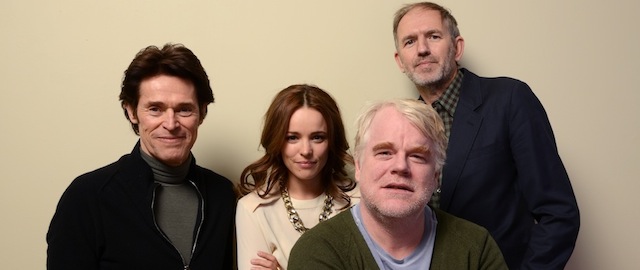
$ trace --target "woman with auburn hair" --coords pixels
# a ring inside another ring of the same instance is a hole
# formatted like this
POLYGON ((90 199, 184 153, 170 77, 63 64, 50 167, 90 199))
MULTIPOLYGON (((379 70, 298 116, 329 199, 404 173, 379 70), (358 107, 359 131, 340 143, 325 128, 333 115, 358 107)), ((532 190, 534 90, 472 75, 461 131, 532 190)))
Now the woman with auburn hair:
POLYGON ((238 190, 243 197, 238 202, 236 217, 238 269, 286 269, 290 251, 300 235, 310 228, 358 202, 360 195, 354 180, 349 177, 346 165, 353 166, 353 158, 348 152, 349 146, 345 136, 345 130, 338 106, 331 96, 320 88, 310 85, 292 85, 279 92, 275 97, 265 115, 260 145, 266 150, 264 156, 246 167, 242 172, 238 190))

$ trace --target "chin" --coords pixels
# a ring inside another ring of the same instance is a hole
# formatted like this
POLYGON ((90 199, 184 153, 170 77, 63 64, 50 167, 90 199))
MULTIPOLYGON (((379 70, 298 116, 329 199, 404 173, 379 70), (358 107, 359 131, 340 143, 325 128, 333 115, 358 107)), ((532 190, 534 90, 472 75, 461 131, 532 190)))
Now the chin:
POLYGON ((398 218, 402 218, 412 216, 420 212, 424 208, 419 206, 421 204, 413 203, 408 203, 386 203, 379 209, 381 214, 388 217, 398 218))

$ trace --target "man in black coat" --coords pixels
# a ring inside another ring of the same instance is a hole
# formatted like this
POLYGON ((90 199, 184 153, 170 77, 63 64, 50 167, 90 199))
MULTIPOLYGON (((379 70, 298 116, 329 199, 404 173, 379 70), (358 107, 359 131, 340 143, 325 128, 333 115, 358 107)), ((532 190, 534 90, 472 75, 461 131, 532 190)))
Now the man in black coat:
POLYGON ((414 82, 422 100, 436 109, 443 120, 449 141, 446 160, 441 179, 441 188, 434 193, 430 204, 454 215, 471 221, 488 229, 500 247, 510 269, 563 269, 573 251, 580 224, 578 206, 568 176, 558 153, 553 133, 543 106, 525 83, 511 78, 484 78, 457 66, 464 49, 464 40, 460 35, 455 18, 442 6, 428 2, 410 4, 397 11, 393 26, 396 45, 395 59, 401 70, 414 82))
POLYGON ((202 269, 233 269, 233 236, 236 199, 231 182, 223 176, 197 165, 191 151, 197 137, 198 128, 206 116, 208 106, 214 99, 207 74, 196 56, 187 48, 181 45, 167 44, 162 48, 150 46, 140 51, 125 72, 120 97, 122 108, 134 131, 140 138, 133 151, 111 164, 76 178, 62 195, 48 232, 47 269, 60 269, 202 269))

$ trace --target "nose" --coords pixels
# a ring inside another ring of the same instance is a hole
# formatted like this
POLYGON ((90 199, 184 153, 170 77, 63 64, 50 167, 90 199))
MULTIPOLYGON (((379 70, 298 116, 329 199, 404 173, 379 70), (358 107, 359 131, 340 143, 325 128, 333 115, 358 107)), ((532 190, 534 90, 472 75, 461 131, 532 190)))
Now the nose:
POLYGON ((173 109, 169 109, 165 111, 165 117, 163 121, 163 127, 168 130, 173 130, 180 126, 179 125, 178 119, 173 109))
POLYGON ((407 160, 408 159, 402 156, 398 155, 393 159, 395 159, 393 165, 391 169, 391 173, 397 175, 401 176, 405 176, 409 174, 410 170, 409 169, 409 164, 407 160))
POLYGON ((419 38, 417 41, 417 45, 418 55, 423 56, 431 55, 430 54, 430 50, 429 45, 426 38, 419 38))
POLYGON ((313 150, 311 145, 311 141, 309 140, 301 140, 301 145, 300 154, 304 157, 308 157, 312 155, 313 154, 313 150))

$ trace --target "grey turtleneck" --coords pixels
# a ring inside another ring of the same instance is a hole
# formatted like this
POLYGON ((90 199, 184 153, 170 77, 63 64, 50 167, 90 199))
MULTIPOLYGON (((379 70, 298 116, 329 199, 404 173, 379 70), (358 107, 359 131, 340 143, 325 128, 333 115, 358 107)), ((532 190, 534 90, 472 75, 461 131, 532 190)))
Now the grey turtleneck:
POLYGON ((171 167, 164 164, 141 150, 143 160, 151 167, 154 175, 155 182, 161 184, 155 189, 154 213, 156 222, 158 226, 180 253, 184 261, 185 265, 189 264, 192 253, 194 234, 199 205, 199 197, 195 188, 186 178, 192 159, 192 155, 182 164, 176 167, 171 167))

